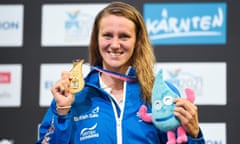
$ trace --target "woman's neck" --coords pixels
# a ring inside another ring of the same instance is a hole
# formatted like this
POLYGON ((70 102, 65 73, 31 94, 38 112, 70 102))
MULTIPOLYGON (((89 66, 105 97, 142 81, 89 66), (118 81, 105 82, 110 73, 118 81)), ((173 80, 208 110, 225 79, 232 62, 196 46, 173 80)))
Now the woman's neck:
POLYGON ((109 75, 102 73, 101 74, 101 78, 104 83, 105 84, 110 88, 113 90, 119 90, 123 89, 123 85, 124 81, 120 79, 115 78, 109 75))
POLYGON ((106 88, 109 88, 110 89, 109 93, 110 91, 110 94, 114 96, 118 103, 121 103, 123 100, 124 85, 124 81, 120 79, 118 79, 109 75, 107 75, 103 73, 101 73, 101 79, 103 82, 105 86, 106 84, 106 88))

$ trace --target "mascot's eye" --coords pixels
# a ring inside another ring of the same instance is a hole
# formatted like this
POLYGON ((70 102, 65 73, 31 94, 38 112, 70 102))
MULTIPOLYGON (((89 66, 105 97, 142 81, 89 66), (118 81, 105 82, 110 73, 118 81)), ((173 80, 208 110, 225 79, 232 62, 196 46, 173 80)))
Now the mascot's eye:
POLYGON ((161 109, 162 105, 161 101, 160 100, 156 100, 155 102, 154 100, 154 108, 158 110, 159 109, 161 109))
POLYGON ((173 102, 173 97, 171 96, 165 96, 163 99, 163 103, 166 105, 171 105, 173 102))

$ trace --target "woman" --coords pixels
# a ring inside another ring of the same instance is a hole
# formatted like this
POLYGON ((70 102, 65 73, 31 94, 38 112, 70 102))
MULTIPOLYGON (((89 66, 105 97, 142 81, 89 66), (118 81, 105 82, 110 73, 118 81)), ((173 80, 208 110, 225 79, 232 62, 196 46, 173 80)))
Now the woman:
MULTIPOLYGON (((85 79, 85 86, 81 91, 73 96, 69 91, 71 76, 70 72, 63 72, 61 78, 51 89, 54 99, 41 124, 40 131, 40 138, 38 143, 54 143, 65 144, 69 143, 80 144, 90 144, 94 143, 101 144, 135 144, 139 143, 144 144, 153 144, 166 143, 167 139, 166 134, 157 129, 151 124, 141 121, 137 113, 141 105, 146 103, 150 104, 151 100, 151 90, 153 86, 154 77, 153 70, 153 66, 155 62, 155 57, 149 41, 148 34, 141 14, 133 7, 125 3, 119 2, 112 2, 98 14, 95 20, 90 43, 90 63, 92 70, 85 79)), ((179 98, 174 100, 176 106, 174 114, 179 118, 184 128, 188 134, 188 143, 205 143, 198 125, 198 115, 196 106, 184 99, 179 98)))

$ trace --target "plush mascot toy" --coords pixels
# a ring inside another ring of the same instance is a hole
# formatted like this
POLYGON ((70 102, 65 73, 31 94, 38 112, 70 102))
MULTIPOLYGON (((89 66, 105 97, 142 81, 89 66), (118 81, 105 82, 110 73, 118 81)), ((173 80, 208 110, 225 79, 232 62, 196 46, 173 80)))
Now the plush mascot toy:
MULTIPOLYGON (((181 97, 179 92, 175 86, 169 82, 163 80, 162 71, 163 70, 160 70, 157 75, 155 79, 152 91, 152 114, 148 113, 147 112, 147 107, 144 105, 141 106, 139 110, 139 115, 142 120, 146 122, 153 122, 153 123, 156 127, 162 131, 167 132, 168 141, 167 144, 171 144, 182 143, 187 142, 187 136, 185 131, 177 117, 174 116, 174 111, 175 103, 173 103, 173 99, 181 97)), ((193 102, 195 98, 194 93, 192 90, 187 88, 186 90, 185 88, 186 97, 189 101, 193 102)))

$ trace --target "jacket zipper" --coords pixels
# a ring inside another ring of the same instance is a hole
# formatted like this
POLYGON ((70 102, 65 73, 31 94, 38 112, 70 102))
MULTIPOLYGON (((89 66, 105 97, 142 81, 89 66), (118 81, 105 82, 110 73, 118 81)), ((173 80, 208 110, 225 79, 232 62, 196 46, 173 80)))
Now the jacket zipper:
POLYGON ((122 144, 122 111, 120 117, 118 117, 117 108, 116 104, 115 104, 113 99, 111 99, 112 106, 114 111, 114 114, 116 122, 116 130, 117 136, 116 134, 117 140, 117 144, 122 144))

